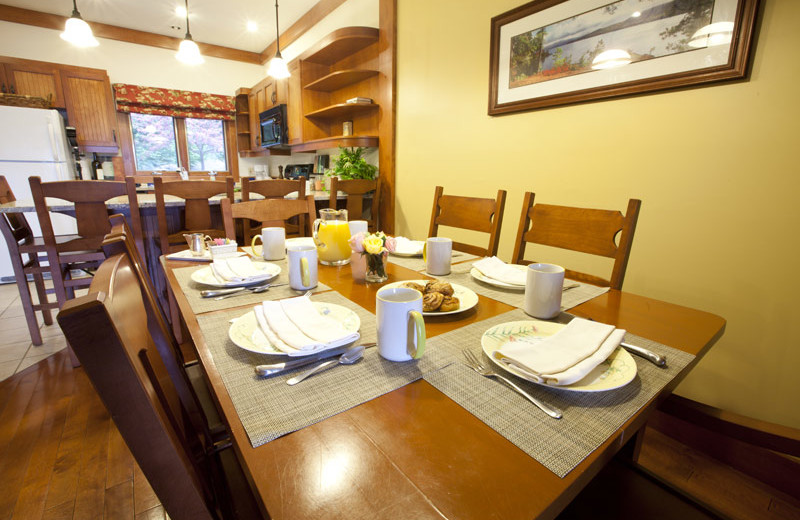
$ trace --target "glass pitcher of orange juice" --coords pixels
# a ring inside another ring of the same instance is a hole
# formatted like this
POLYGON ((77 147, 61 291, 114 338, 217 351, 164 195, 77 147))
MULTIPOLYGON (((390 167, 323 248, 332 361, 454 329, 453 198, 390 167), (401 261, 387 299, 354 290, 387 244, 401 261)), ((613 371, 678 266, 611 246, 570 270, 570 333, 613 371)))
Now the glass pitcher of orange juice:
POLYGON ((317 248, 319 260, 323 265, 344 265, 349 263, 352 252, 349 243, 350 236, 347 210, 320 209, 320 218, 315 220, 313 226, 313 238, 317 248))

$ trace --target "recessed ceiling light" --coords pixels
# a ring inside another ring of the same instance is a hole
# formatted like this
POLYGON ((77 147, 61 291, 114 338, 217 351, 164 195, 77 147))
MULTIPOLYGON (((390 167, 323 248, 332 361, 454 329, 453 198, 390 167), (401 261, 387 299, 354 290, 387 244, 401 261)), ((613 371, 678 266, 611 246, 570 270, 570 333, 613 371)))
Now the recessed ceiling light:
POLYGON ((256 32, 258 29, 258 24, 254 21, 247 21, 246 27, 247 31, 252 32, 256 32))
POLYGON ((639 11, 635 11, 631 16, 635 18, 639 17, 641 16, 641 12, 639 11))
POLYGON ((182 17, 180 18, 185 18, 187 14, 186 8, 183 6, 176 6, 175 11, 176 15, 182 17))

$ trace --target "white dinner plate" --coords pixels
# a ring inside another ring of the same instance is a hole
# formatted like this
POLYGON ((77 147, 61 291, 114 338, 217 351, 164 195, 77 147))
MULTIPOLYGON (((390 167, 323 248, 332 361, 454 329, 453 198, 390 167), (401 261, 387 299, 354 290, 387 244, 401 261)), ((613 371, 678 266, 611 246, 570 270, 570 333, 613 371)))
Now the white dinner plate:
MULTIPOLYGON (((246 350, 257 353, 284 356, 289 356, 272 345, 261 330, 256 319, 255 312, 252 310, 233 320, 228 332, 228 336, 235 345, 246 350)), ((319 313, 330 317, 342 323, 348 333, 358 332, 360 325, 360 319, 354 311, 340 305, 318 302, 311 302, 319 313)), ((299 357, 317 354, 322 351, 318 350, 305 353, 298 352, 294 357, 299 357)), ((342 348, 341 344, 333 348, 342 348)))
POLYGON ((500 363, 492 354, 506 343, 522 337, 536 337, 543 338, 551 336, 563 328, 564 324, 535 320, 508 322, 491 327, 482 335, 481 344, 484 352, 495 365, 502 370, 542 386, 569 391, 597 392, 611 390, 624 386, 635 378, 637 371, 636 362, 629 353, 620 347, 581 380, 570 385, 558 386, 537 382, 533 376, 522 369, 500 363))
POLYGON ((390 252, 391 255, 402 257, 423 257, 423 251, 424 241, 409 241, 405 243, 415 246, 417 248, 413 251, 406 250, 402 252, 398 251, 390 252))
MULTIPOLYGON (((426 316, 437 316, 454 314, 466 311, 476 306, 478 302, 478 297, 476 293, 470 289, 458 284, 450 283, 454 290, 454 296, 459 299, 460 306, 456 310, 444 312, 434 311, 422 312, 426 316)), ((400 282, 394 282, 386 285, 383 287, 401 287, 406 283, 411 282, 419 284, 423 286, 431 280, 407 280, 400 282)))
MULTIPOLYGON (((473 266, 470 271, 471 276, 477 280, 498 287, 508 289, 523 291, 525 290, 525 285, 510 284, 502 281, 491 278, 485 275, 473 266)), ((516 264, 508 264, 516 269, 523 271, 527 270, 527 266, 524 266, 516 264)))
POLYGON ((207 266, 197 270, 191 274, 191 279, 197 283, 214 287, 238 287, 251 285, 267 281, 275 277, 281 272, 281 268, 277 265, 269 262, 253 262, 254 268, 263 272, 263 274, 258 276, 249 278, 241 282, 232 282, 220 283, 211 270, 211 266, 207 266))

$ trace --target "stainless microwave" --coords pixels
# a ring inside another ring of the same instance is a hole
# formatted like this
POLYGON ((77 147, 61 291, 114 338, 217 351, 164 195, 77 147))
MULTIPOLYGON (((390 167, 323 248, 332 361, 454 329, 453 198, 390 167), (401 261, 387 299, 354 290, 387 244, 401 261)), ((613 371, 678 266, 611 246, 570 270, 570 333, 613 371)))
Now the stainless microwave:
POLYGON ((280 104, 259 114, 261 138, 261 147, 266 148, 278 146, 288 146, 288 140, 286 108, 286 104, 280 104))

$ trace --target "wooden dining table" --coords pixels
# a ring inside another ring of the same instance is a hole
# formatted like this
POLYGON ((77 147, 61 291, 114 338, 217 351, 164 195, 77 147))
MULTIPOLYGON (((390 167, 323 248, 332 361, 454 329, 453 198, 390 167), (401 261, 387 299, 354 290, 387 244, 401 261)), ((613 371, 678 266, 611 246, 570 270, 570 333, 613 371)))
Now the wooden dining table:
MULTIPOLYGON (((176 276, 176 270, 195 264, 161 259, 214 397, 232 434, 233 446, 252 488, 271 519, 362 519, 435 518, 460 519, 546 519, 556 517, 609 460, 640 432, 651 413, 723 334, 726 320, 709 313, 613 289, 569 310, 572 315, 612 324, 639 336, 696 356, 671 380, 563 477, 553 472, 428 382, 420 379, 254 448, 218 368, 218 362, 197 320, 206 313, 195 313, 176 276)), ((366 283, 354 277, 350 266, 319 266, 319 281, 368 312, 375 313, 376 292, 383 284, 366 283)), ((430 339, 514 310, 512 306, 481 295, 477 305, 464 313, 425 318, 427 334, 430 339)), ((414 270, 388 263, 389 282, 427 278, 414 270)), ((567 423, 548 418, 556 429, 567 423)), ((639 357, 636 363, 648 363, 639 357)))

